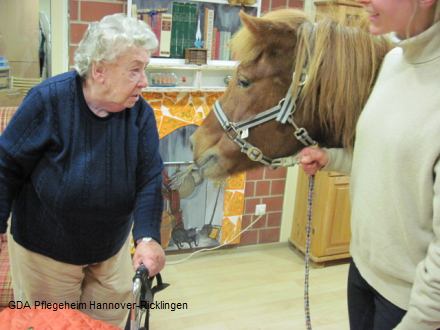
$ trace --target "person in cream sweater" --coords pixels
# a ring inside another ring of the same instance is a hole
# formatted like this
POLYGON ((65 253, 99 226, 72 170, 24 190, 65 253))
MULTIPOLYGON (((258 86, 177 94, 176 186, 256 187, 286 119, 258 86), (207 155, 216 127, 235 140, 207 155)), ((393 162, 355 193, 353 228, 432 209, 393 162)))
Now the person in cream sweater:
POLYGON ((353 152, 343 149, 304 148, 300 154, 300 164, 307 173, 312 175, 320 169, 344 172, 351 174, 351 194, 352 208, 351 223, 352 237, 350 249, 352 257, 348 280, 348 303, 350 328, 354 330, 372 329, 429 330, 440 328, 440 6, 436 0, 361 0, 370 17, 370 33, 377 34, 395 32, 398 42, 385 58, 375 85, 358 121, 353 152))

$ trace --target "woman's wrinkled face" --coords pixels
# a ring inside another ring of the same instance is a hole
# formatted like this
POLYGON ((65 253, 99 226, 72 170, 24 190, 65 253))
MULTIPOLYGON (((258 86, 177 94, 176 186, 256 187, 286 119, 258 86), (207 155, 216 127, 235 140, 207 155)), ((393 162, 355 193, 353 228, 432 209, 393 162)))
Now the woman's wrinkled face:
POLYGON ((132 47, 117 57, 115 61, 104 63, 102 64, 103 82, 105 89, 105 100, 103 100, 107 105, 106 109, 110 112, 117 112, 134 106, 141 96, 142 89, 148 86, 148 84, 145 72, 145 68, 149 62, 150 58, 148 51, 139 47, 132 47))
POLYGON ((410 23, 416 8, 416 2, 413 0, 359 0, 369 14, 370 26, 370 33, 377 35, 384 34, 392 32, 396 32, 400 36, 406 36, 407 28, 410 23))

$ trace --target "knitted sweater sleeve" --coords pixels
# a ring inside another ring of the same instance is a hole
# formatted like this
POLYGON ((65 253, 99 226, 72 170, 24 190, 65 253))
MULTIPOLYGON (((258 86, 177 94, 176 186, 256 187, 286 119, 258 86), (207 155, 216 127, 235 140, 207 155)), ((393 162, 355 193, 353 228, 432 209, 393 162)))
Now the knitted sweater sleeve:
POLYGON ((408 311, 401 322, 395 329, 402 330, 410 330, 414 329, 423 330, 440 329, 440 160, 438 160, 434 168, 434 177, 433 220, 433 230, 434 236, 428 248, 426 256, 417 266, 415 278, 411 293, 408 311))
POLYGON ((159 140, 154 113, 149 107, 149 114, 145 124, 140 133, 139 150, 139 163, 137 167, 136 200, 134 211, 134 218, 133 237, 135 241, 143 237, 151 237, 160 243, 160 226, 163 208, 162 185, 162 175, 163 163, 159 151, 159 140))
POLYGON ((351 171, 352 159, 352 153, 345 149, 339 148, 329 148, 331 149, 323 148, 327 153, 329 160, 327 164, 322 170, 329 171, 335 171, 349 175, 351 171))
POLYGON ((48 110, 46 111, 41 97, 38 91, 31 90, 27 97, 25 98, 3 133, 0 137, 0 234, 6 231, 7 222, 11 209, 12 202, 25 181, 30 179, 32 171, 44 153, 50 146, 52 125, 48 110))

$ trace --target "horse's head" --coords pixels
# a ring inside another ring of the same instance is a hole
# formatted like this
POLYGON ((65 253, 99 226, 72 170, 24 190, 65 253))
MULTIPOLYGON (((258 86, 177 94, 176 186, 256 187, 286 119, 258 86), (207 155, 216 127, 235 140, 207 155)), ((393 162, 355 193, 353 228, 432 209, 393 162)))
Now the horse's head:
POLYGON ((260 19, 241 13, 243 27, 233 38, 231 44, 232 52, 239 64, 227 89, 215 107, 191 138, 194 149, 194 159, 206 177, 219 178, 254 167, 270 163, 273 159, 295 154, 311 139, 325 146, 352 146, 356 121, 369 93, 382 58, 389 48, 389 43, 384 39, 371 36, 365 28, 351 27, 330 19, 321 20, 314 24, 300 10, 287 9, 270 12, 260 19))

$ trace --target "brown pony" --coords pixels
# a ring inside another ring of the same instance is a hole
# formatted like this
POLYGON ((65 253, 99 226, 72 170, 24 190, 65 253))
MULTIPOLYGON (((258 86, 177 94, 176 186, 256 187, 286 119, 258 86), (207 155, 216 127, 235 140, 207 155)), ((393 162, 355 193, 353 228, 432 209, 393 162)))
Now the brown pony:
POLYGON ((204 176, 217 179, 258 166, 280 164, 273 160, 295 154, 306 145, 316 142, 323 146, 352 148, 355 136, 355 125, 370 92, 383 57, 390 48, 390 43, 382 37, 375 37, 368 33, 367 24, 349 25, 331 18, 321 19, 315 24, 300 10, 285 9, 270 12, 260 19, 240 12, 243 26, 231 41, 231 50, 239 64, 224 94, 219 100, 215 108, 191 137, 195 162, 202 170, 204 176), (291 107, 282 114, 272 112, 268 115, 266 109, 282 108, 290 98, 291 107), (245 120, 256 119, 254 124, 246 125, 245 120), (271 117, 265 122, 257 115, 262 113, 261 117, 271 117))

